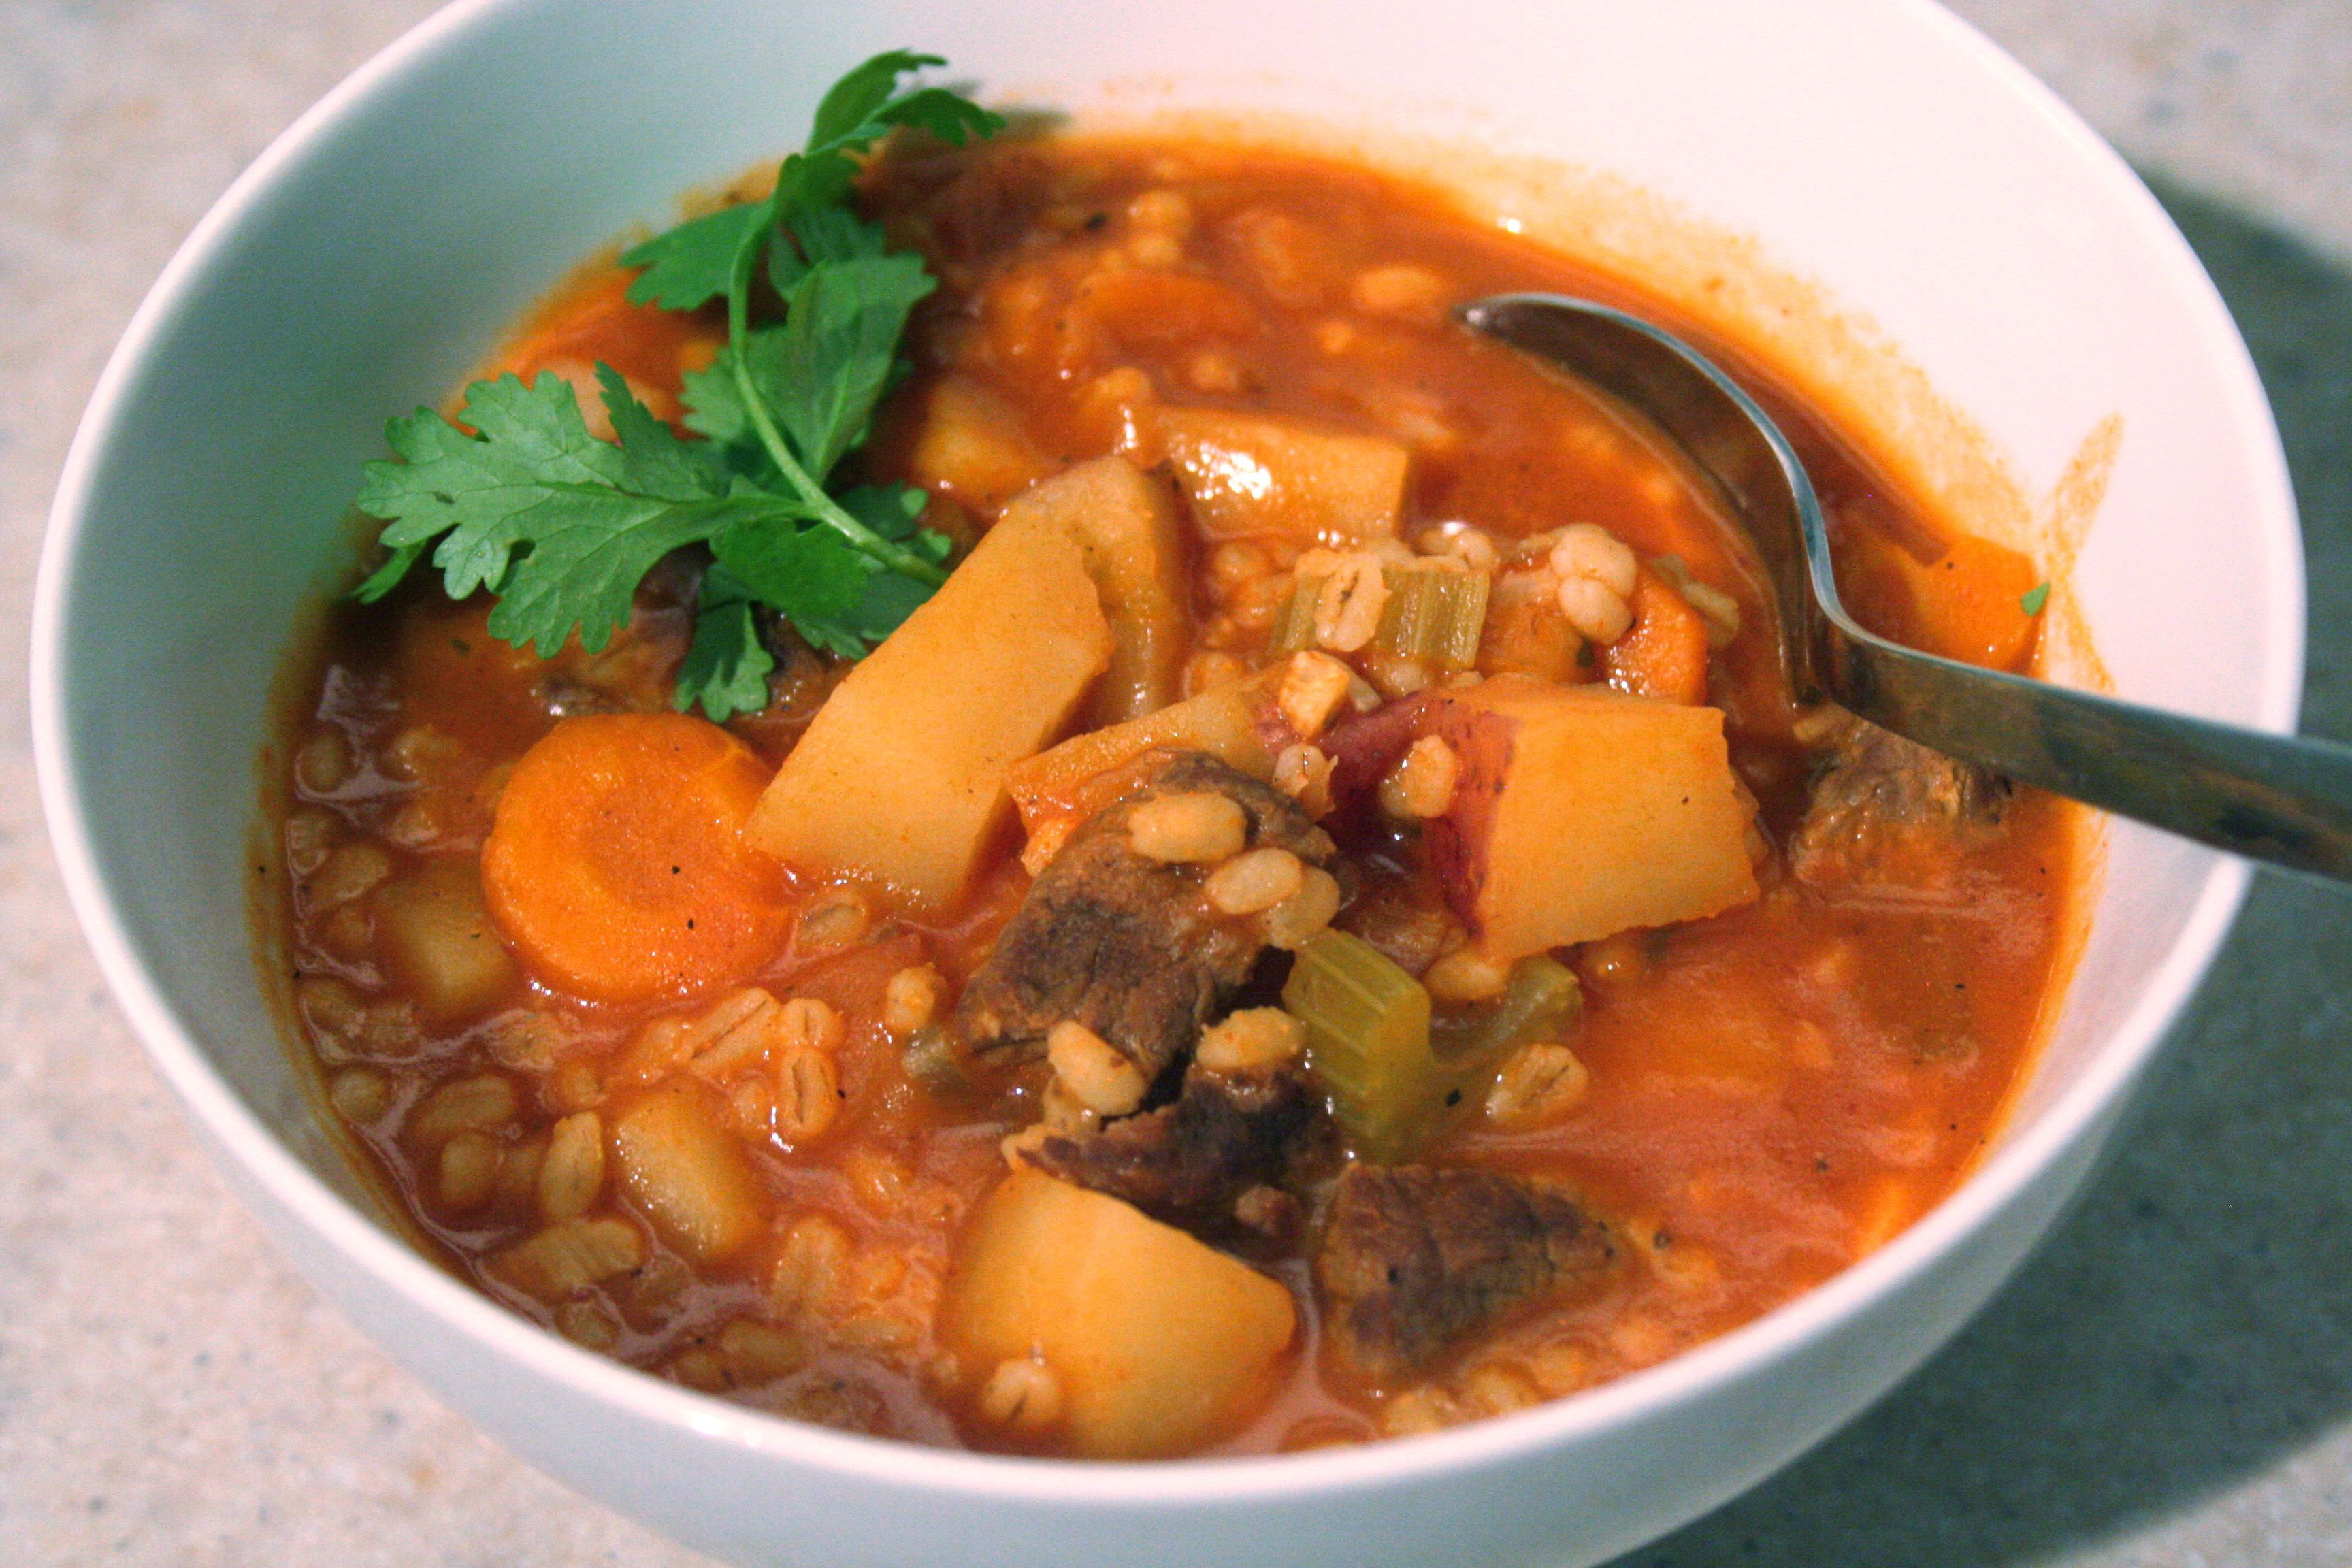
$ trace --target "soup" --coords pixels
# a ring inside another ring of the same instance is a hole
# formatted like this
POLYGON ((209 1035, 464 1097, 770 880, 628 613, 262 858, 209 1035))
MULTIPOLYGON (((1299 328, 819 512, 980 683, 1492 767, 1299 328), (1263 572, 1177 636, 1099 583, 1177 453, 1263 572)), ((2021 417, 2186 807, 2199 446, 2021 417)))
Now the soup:
MULTIPOLYGON (((2073 910, 2074 857, 2063 807, 1788 695, 1759 568, 1707 486, 1622 410, 1455 325, 1453 308, 1487 293, 1543 289, 1673 311, 1382 174, 1304 156, 1179 138, 898 138, 732 301, 648 302, 684 250, 593 262, 520 325, 463 406, 405 426, 362 505, 437 521, 436 583, 397 556, 368 603, 341 602, 311 650, 275 816, 296 1026, 336 1117, 428 1247, 482 1290, 579 1343, 692 1387, 797 1418, 929 1443, 1094 1458, 1269 1452, 1423 1432, 1567 1394, 1653 1363, 1778 1306, 1884 1244, 1966 1173, 2028 1063, 2073 910), (793 394, 790 374, 890 315, 913 310, 902 344, 865 345, 870 421, 793 394), (490 480, 432 477, 567 425, 536 513, 485 513, 490 480), (796 498, 756 456, 771 435, 826 494, 796 498), (871 534, 873 554, 845 577, 829 506, 871 534), (618 628, 550 613, 557 571, 618 628)), ((1751 373, 1801 447, 1832 515, 1850 596, 1880 630, 1959 658, 2030 668, 2040 600, 2031 563, 1932 517, 1883 479, 1857 445, 1751 373)))

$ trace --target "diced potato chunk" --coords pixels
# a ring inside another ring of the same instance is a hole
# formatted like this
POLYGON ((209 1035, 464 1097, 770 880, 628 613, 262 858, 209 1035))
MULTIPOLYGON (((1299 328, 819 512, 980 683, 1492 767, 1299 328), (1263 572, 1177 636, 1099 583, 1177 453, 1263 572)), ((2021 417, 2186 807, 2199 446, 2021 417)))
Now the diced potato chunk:
POLYGON ((959 501, 983 514, 992 514, 1013 497, 1053 470, 1053 461, 1029 440, 1017 413, 982 386, 963 377, 947 376, 936 383, 926 395, 919 427, 909 456, 910 479, 929 489, 945 489, 959 501))
POLYGON ((1748 815, 1728 762, 1719 710, 1634 698, 1599 686, 1559 687, 1517 676, 1499 676, 1435 704, 1429 726, 1451 743, 1461 765, 1454 802, 1446 815, 1427 824, 1424 839, 1454 908, 1486 952, 1505 960, 1619 931, 1706 916, 1750 900, 1759 893, 1747 848, 1748 815))
POLYGON ((1080 546, 1067 531, 1040 514, 1000 521, 940 590, 835 689, 761 797, 745 831, 749 841, 793 865, 817 872, 846 873, 884 886, 919 910, 944 910, 961 899, 1005 808, 1005 770, 1037 752, 1059 731, 1111 658, 1114 645, 1080 546))
POLYGON ((1211 538, 1265 532, 1281 532, 1304 542, 1346 544, 1394 536, 1402 505, 1411 454, 1403 444, 1387 437, 1357 434, 1280 416, 1194 408, 1165 410, 1159 426, 1169 458, 1190 499, 1194 521, 1211 538))
POLYGON ((1172 492, 1163 481, 1146 476, 1124 457, 1111 456, 1078 465, 1023 492, 1005 510, 1004 521, 1033 518, 1059 525, 1079 540, 1115 644, 1110 664, 1095 690, 1085 721, 1088 728, 1130 720, 1165 707, 1179 695, 1182 665, 1189 647, 1187 573, 1183 531, 1172 492))
POLYGON ((1035 1356, 1053 1373, 1063 1396, 1062 1431, 1072 1453, 1094 1458, 1136 1458, 1177 1453, 1196 1446, 1239 1418, 1267 1388, 1272 1367, 1293 1339, 1297 1321, 1289 1292, 1281 1284, 1116 1199, 1024 1170, 1007 1177, 984 1204, 962 1246, 941 1313, 942 1337, 973 1368, 1035 1356))
POLYGON ((373 895, 382 958, 429 1023, 449 1023, 480 1016, 496 1005, 515 983, 517 969, 484 904, 478 864, 471 858, 440 857, 429 861, 422 869, 381 886, 373 895))
POLYGON ((740 1142, 720 1122, 721 1110, 712 1093, 690 1084, 650 1093, 625 1109, 613 1122, 609 1148, 623 1190, 669 1244, 697 1265, 719 1262, 737 1254, 762 1231, 765 1217, 763 1195, 740 1142))

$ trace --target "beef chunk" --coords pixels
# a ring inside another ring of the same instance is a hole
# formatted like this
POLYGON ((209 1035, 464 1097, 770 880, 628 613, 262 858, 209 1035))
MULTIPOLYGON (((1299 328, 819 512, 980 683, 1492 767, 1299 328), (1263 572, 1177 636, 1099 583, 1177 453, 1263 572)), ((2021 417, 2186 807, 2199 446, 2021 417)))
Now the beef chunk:
POLYGON ((1116 1121, 1081 1135, 1051 1135, 1024 1155, 1028 1163, 1055 1176, 1123 1199, 1154 1216, 1202 1234, 1265 1227, 1275 1211, 1264 1196, 1236 1213, 1244 1194, 1276 1184, 1284 1174, 1289 1146, 1318 1111, 1302 1076, 1296 1067, 1222 1074, 1195 1064, 1188 1069, 1179 1098, 1156 1110, 1116 1121))
POLYGON ((1314 1269, 1327 1303, 1325 1336, 1341 1363, 1361 1377, 1384 1385, 1412 1376, 1457 1342, 1499 1323, 1516 1309, 1575 1281, 1596 1276, 1616 1257, 1608 1231, 1564 1194, 1519 1177, 1481 1170, 1356 1164, 1345 1171, 1334 1193, 1314 1269))
POLYGON ((1079 828, 1035 882, 958 1003, 957 1029, 969 1048, 1035 1046, 1058 1021, 1075 1018, 1119 1050, 1153 1080, 1193 1046, 1206 1019, 1247 977, 1265 944, 1254 924, 1214 915, 1200 896, 1201 869, 1151 860, 1131 848, 1126 822, 1137 805, 1160 795, 1213 790, 1236 801, 1248 819, 1250 845, 1282 847, 1318 865, 1328 861, 1333 845, 1286 796, 1203 753, 1169 752, 1139 773, 1137 788, 1079 828))
POLYGON ((941 260, 970 263, 1014 243, 1034 224, 1055 196, 1053 167, 1044 157, 1016 147, 1005 146, 977 155, 950 156, 959 172, 928 205, 927 215, 931 237, 941 260))
POLYGON ((1933 892, 1950 884, 1954 850, 1982 845, 1999 835, 2013 786, 2004 778, 1977 765, 1957 761, 1858 720, 1840 734, 1814 786, 1808 808, 1790 841, 1790 863, 1800 880, 1822 889, 1850 887, 1933 892))

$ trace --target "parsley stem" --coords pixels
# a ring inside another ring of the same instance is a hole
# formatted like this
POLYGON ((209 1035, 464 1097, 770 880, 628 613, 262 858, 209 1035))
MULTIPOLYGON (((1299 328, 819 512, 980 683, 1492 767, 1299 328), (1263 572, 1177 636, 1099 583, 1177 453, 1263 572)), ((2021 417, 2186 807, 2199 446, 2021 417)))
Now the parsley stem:
POLYGON ((732 374, 746 412, 768 455, 817 521, 834 529, 862 552, 906 576, 935 587, 946 582, 947 572, 911 551, 880 536, 841 507, 801 465, 778 430, 752 377, 748 362, 750 291, 761 246, 779 222, 776 197, 769 196, 761 220, 749 227, 736 252, 726 299, 732 374))

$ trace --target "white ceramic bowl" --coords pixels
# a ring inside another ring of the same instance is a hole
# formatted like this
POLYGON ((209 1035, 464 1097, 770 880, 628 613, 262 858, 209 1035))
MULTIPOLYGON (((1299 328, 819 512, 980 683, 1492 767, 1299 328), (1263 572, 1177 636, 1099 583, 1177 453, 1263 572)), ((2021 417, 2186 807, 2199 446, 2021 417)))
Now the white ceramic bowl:
POLYGON ((2114 831, 2092 933, 2051 1043, 1999 1146, 1964 1187, 1911 1231, 1822 1289, 1689 1355, 1570 1401, 1430 1438, 1278 1459, 1113 1468, 970 1457, 837 1435, 722 1405, 600 1360, 509 1316, 410 1250, 378 1219, 320 1131, 255 976, 246 921, 259 750, 273 676, 299 619, 351 549, 339 521, 389 411, 440 398, 516 310, 625 226, 666 216, 677 195, 797 143, 814 91, 847 61, 902 42, 940 51, 985 84, 1130 111, 1166 102, 1299 110, 1380 142, 1400 128, 1586 165, 1532 184, 1472 157, 1444 165, 1534 227, 1564 216, 1576 242, 1723 293, 1766 336, 1802 318, 1831 382, 1869 400, 1932 485, 2025 529, 2087 432, 2120 415, 2121 457, 2071 590, 2125 696, 2278 731, 2290 728, 2300 682, 2302 605, 2297 532, 2281 457, 2256 378, 2221 305, 2179 235, 2119 160, 2012 63, 1921 0, 1647 0, 1640 5, 1361 0, 1343 12, 1297 0, 1115 7, 1079 0, 480 0, 439 16, 334 91, 248 170, 169 266, 105 373, 64 473, 39 584, 33 691, 44 800, 70 892, 117 996, 226 1170, 308 1277, 443 1397, 556 1476, 705 1550, 742 1563, 1328 1565, 1584 1563, 1635 1545, 1746 1488, 1852 1416, 1934 1349, 2001 1282, 2079 1184, 2139 1072, 2215 950, 2245 885, 2243 868, 2129 826, 2114 831), (2007 470, 1946 461, 1955 429, 1925 386, 1971 420, 2007 470))

